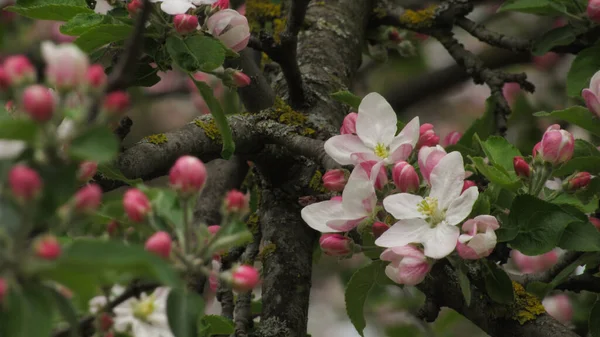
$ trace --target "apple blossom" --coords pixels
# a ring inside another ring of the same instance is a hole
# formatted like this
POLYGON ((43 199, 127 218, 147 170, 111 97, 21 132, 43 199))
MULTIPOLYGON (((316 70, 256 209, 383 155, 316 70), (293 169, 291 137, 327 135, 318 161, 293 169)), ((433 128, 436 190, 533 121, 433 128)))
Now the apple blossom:
POLYGON ((432 171, 430 176, 431 190, 426 198, 416 195, 405 193, 400 193, 386 197, 383 201, 384 208, 399 221, 375 241, 376 245, 387 248, 407 245, 411 243, 421 243, 424 247, 424 255, 438 259, 445 257, 454 250, 459 234, 459 229, 455 226, 469 215, 479 194, 477 187, 472 187, 461 193, 464 182, 465 173, 462 155, 458 152, 452 152, 442 158, 432 171))
POLYGON ((513 159, 513 166, 516 174, 520 177, 528 178, 531 174, 532 169, 525 159, 521 156, 515 156, 513 159))
POLYGON ((417 116, 409 122, 396 137, 397 125, 397 115, 386 100, 377 93, 370 93, 361 100, 356 121, 356 135, 350 134, 344 134, 332 137, 325 142, 325 151, 336 161, 342 165, 356 164, 365 161, 382 161, 386 164, 391 164, 398 161, 406 160, 415 147, 419 138, 419 120, 417 116))
POLYGON ((490 215, 480 215, 468 220, 462 226, 463 231, 467 233, 459 236, 456 248, 459 255, 462 259, 474 260, 489 256, 496 245, 497 239, 495 232, 499 227, 499 223, 495 217, 490 215))
POLYGON ((340 129, 340 133, 341 135, 350 134, 356 134, 356 123, 358 115, 357 113, 353 112, 352 112, 345 116, 340 129))
POLYGON ((56 101, 51 91, 47 87, 40 85, 32 85, 23 90, 22 100, 23 110, 34 120, 38 122, 46 122, 52 118, 55 108, 56 101))
POLYGON ((153 234, 145 243, 145 249, 148 251, 153 253, 166 259, 168 258, 171 252, 172 242, 170 235, 166 231, 161 231, 153 234))
POLYGON ((434 125, 427 123, 420 125, 420 134, 419 139, 416 146, 418 149, 424 146, 428 146, 431 147, 436 146, 439 142, 440 138, 436 135, 434 129, 433 131, 434 125))
POLYGON ((61 254, 61 247, 58 241, 55 236, 48 234, 43 236, 36 239, 33 245, 35 253, 38 257, 47 260, 54 260, 58 258, 61 254))
POLYGON ((419 190, 420 182, 419 176, 413 166, 408 163, 404 161, 400 161, 395 164, 392 170, 392 174, 393 180, 398 190, 404 193, 415 193, 419 190))
POLYGON ((543 272, 549 269, 555 265, 558 261, 558 254, 556 250, 553 250, 544 254, 539 255, 535 256, 528 256, 521 253, 520 251, 513 249, 511 252, 511 257, 520 272, 524 274, 531 274, 543 272))
POLYGON ((554 165, 558 165, 566 162, 571 159, 574 151, 574 138, 572 134, 565 130, 561 129, 557 123, 549 127, 544 134, 537 151, 541 159, 554 165))
POLYGON ((185 14, 178 14, 174 17, 173 21, 175 29, 178 33, 183 35, 188 34, 197 30, 198 26, 198 20, 197 16, 193 15, 185 14))
POLYGON ((569 323, 573 316, 573 307, 569 298, 566 294, 556 294, 558 295, 549 296, 545 297, 542 304, 547 312, 551 316, 560 322, 564 324, 569 323))
MULTIPOLYGON (((582 96, 585 101, 587 107, 591 112, 600 117, 600 70, 593 75, 590 81, 589 88, 582 89, 582 96)), ((598 15, 600 20, 600 5, 598 8, 598 15)))
POLYGON ((10 85, 17 86, 35 82, 37 78, 36 70, 32 64, 26 56, 22 55, 13 55, 6 58, 3 64, 4 70, 10 81, 10 85))
POLYGON ((96 0, 96 4, 94 10, 95 13, 102 14, 106 15, 113 7, 109 4, 107 0, 96 0))
POLYGON ((388 248, 381 254, 380 259, 384 261, 390 261, 391 263, 386 266, 385 271, 386 276, 396 283, 407 285, 415 285, 422 282, 431 269, 431 265, 421 250, 411 244, 403 246, 388 248))
POLYGON ((592 21, 598 23, 600 23, 600 1, 598 0, 589 0, 586 11, 588 18, 592 21))
POLYGON ((240 216, 245 215, 249 210, 249 200, 248 196, 241 192, 235 189, 233 189, 226 193, 224 204, 226 212, 238 214, 240 216))
POLYGON ((247 19, 236 11, 232 9, 224 9, 210 16, 206 22, 209 33, 220 40, 225 46, 237 52, 243 50, 247 45, 250 38, 250 31, 247 19))
POLYGON ((452 131, 447 135, 446 136, 443 141, 443 146, 445 147, 457 144, 460 139, 461 139, 462 135, 461 133, 456 131, 452 131))
POLYGON ((379 237, 391 227, 387 224, 379 221, 374 223, 372 228, 372 232, 375 238, 377 238, 379 237))
POLYGON ((260 276, 258 272, 254 267, 247 265, 241 265, 232 269, 232 288, 239 292, 245 292, 250 291, 258 285, 260 281, 260 276))
POLYGON ((114 320, 114 330, 121 333, 128 333, 133 336, 156 337, 173 337, 173 333, 170 330, 166 314, 166 310, 167 300, 170 289, 163 287, 159 287, 150 295, 143 293, 140 298, 132 297, 115 307, 113 311, 115 315, 114 320))
POLYGON ((430 181, 430 175, 433 170, 440 161, 440 160, 446 156, 446 152, 443 147, 438 145, 434 147, 423 147, 419 150, 418 157, 418 162, 421 174, 425 180, 429 183, 430 181))
POLYGON ((379 190, 383 189, 383 188, 388 182, 387 169, 382 165, 378 165, 378 162, 369 160, 370 161, 364 161, 359 164, 365 171, 371 180, 371 174, 377 174, 372 179, 374 182, 374 187, 379 190), (377 165, 379 168, 379 170, 375 171, 372 169, 377 165))
POLYGON ((321 235, 319 242, 321 249, 326 255, 333 256, 348 256, 352 254, 354 244, 351 238, 345 236, 340 234, 330 233, 326 233, 321 235))
POLYGON ((172 187, 183 195, 188 196, 195 194, 201 191, 205 183, 207 176, 206 168, 202 161, 195 157, 191 156, 182 156, 174 164, 169 173, 169 182, 172 187))
POLYGON ((342 191, 346 185, 347 181, 347 176, 345 171, 340 169, 332 169, 334 170, 329 170, 322 176, 323 185, 327 190, 332 191, 342 191))
POLYGON ((38 173, 34 170, 24 165, 20 164, 13 167, 8 174, 8 181, 13 195, 18 199, 24 202, 32 200, 40 194, 43 183, 38 173))
POLYGON ((143 221, 146 215, 152 211, 151 207, 150 202, 145 194, 141 191, 135 188, 129 188, 125 193, 123 199, 123 203, 124 209, 130 219, 135 222, 139 222, 143 221))
POLYGON ((88 56, 76 46, 73 44, 65 44, 57 45, 48 41, 44 41, 41 46, 42 55, 46 64, 46 77, 49 84, 59 90, 70 90, 84 83, 89 64, 88 56))
POLYGON ((79 169, 77 175, 77 179, 83 182, 86 182, 93 178, 97 171, 98 165, 98 163, 93 161, 84 161, 79 165, 79 169))
POLYGON ((195 9, 196 7, 191 0, 150 0, 150 2, 161 2, 161 10, 166 13, 170 15, 184 14, 191 9, 195 9))
MULTIPOLYGON (((310 227, 320 232, 325 233, 347 231, 352 229, 358 225, 364 219, 372 215, 377 201, 374 185, 374 175, 370 177, 361 165, 355 167, 350 176, 347 184, 343 192, 341 200, 334 198, 330 200, 311 204, 305 207, 301 211, 301 217, 310 227)), ((379 163, 372 168, 378 172, 382 163, 379 163)))
POLYGON ((234 84, 238 87, 245 87, 249 85, 250 85, 251 81, 250 77, 240 71, 237 71, 233 72, 232 77, 234 84))
POLYGON ((102 198, 102 190, 99 185, 95 184, 90 184, 81 188, 75 195, 75 206, 78 211, 82 212, 86 212, 93 211, 99 208, 102 198))
POLYGON ((138 13, 142 9, 143 5, 143 1, 141 0, 131 0, 127 5, 127 10, 132 17, 138 13))
POLYGON ((570 177, 567 180, 564 184, 567 191, 569 191, 573 192, 586 187, 587 186, 588 186, 592 178, 591 174, 587 172, 579 172, 575 174, 574 174, 570 177))

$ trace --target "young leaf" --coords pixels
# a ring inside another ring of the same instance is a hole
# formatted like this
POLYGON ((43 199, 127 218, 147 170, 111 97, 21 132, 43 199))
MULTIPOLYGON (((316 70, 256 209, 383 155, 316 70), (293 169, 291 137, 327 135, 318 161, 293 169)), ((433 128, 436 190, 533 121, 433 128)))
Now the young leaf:
POLYGON ((235 145, 230 127, 227 119, 218 100, 214 97, 213 90, 205 82, 197 81, 190 75, 190 76, 209 108, 219 131, 220 132, 223 144, 223 148, 221 154, 224 159, 228 159, 235 153, 235 145))
POLYGON ((124 24, 101 24, 91 28, 79 36, 74 42, 82 50, 89 53, 109 43, 122 41, 128 38, 131 34, 133 30, 132 26, 124 24))
POLYGON ((521 156, 521 152, 517 149, 504 138, 497 136, 490 136, 486 141, 481 143, 482 148, 489 159, 491 163, 496 164, 502 167, 509 172, 514 172, 513 158, 516 156, 521 156))
POLYGON ((493 98, 488 98, 486 101, 486 109, 482 117, 476 119, 466 131, 460 139, 457 144, 463 146, 467 148, 472 148, 474 144, 473 143, 473 138, 476 133, 481 140, 485 140, 491 135, 495 132, 495 121, 493 112, 496 106, 496 104, 493 98))
POLYGON ((580 139, 576 139, 575 144, 573 158, 584 157, 600 157, 600 152, 595 145, 592 144, 584 140, 580 139))
POLYGON ((201 324, 207 327, 206 336, 219 335, 229 335, 234 333, 234 325, 232 321, 225 318, 221 316, 215 315, 207 315, 202 317, 201 324))
POLYGON ((167 316, 170 328, 175 337, 197 337, 198 329, 198 324, 199 318, 202 314, 204 309, 204 303, 202 297, 195 292, 187 290, 176 289, 172 289, 169 293, 166 306, 167 316))
POLYGON ((129 179, 123 175, 123 173, 116 167, 115 167, 113 163, 107 163, 103 164, 98 164, 98 172, 105 178, 112 180, 121 181, 131 186, 135 186, 135 185, 143 183, 143 179, 129 179))
POLYGON ((222 65, 225 59, 225 50, 221 44, 211 37, 195 35, 183 39, 176 36, 168 36, 166 43, 166 48, 173 61, 181 68, 186 71, 192 73, 198 71, 210 71, 222 65))
POLYGON ((87 4, 85 0, 18 0, 15 5, 4 8, 4 10, 14 12, 30 18, 44 20, 67 21, 79 13, 93 13, 93 11, 87 7, 87 4))
POLYGON ((333 98, 338 101, 346 104, 353 108, 356 111, 358 111, 358 108, 361 102, 362 98, 359 97, 348 91, 342 90, 331 94, 332 98, 333 98))
POLYGON ((514 290, 510 279, 507 274, 494 263, 485 259, 482 260, 486 267, 486 271, 484 279, 486 290, 491 299, 502 304, 511 304, 514 300, 514 290))
POLYGON ((589 333, 590 333, 592 337, 600 337, 600 320, 597 318, 600 317, 600 300, 597 300, 593 306, 590 312, 589 319, 589 333))
POLYGON ((551 15, 551 16, 563 14, 567 12, 566 7, 562 4, 554 2, 550 0, 506 0, 503 4, 498 10, 498 12, 510 11, 514 11, 533 14, 544 15, 551 15))
POLYGON ((6 310, 0 310, 0 336, 20 337, 45 336, 52 336, 54 308, 53 297, 49 289, 37 283, 28 283, 23 285, 19 291, 9 291, 3 303, 6 310))
MULTIPOLYGON (((563 120, 569 122, 589 131, 595 135, 600 136, 600 120, 592 113, 588 109, 584 107, 578 106, 573 106, 566 109, 549 112, 544 111, 535 113, 534 116, 541 117, 551 117, 563 120)), ((600 63, 597 67, 600 68, 600 63)), ((600 52, 600 49, 597 51, 600 52)))
POLYGON ((587 252, 600 251, 600 232, 589 222, 573 222, 565 229, 558 245, 561 248, 574 251, 580 251, 587 252))
POLYGON ((532 49, 532 53, 537 56, 541 56, 545 54, 550 51, 553 47, 567 45, 575 41, 577 35, 579 31, 574 29, 574 27, 568 25, 553 29, 547 32, 535 41, 532 49))
POLYGON ((502 187, 510 191, 515 192, 518 190, 521 185, 521 183, 514 173, 510 174, 508 173, 502 168, 497 165, 491 166, 486 164, 483 158, 479 157, 469 157, 475 166, 478 172, 485 176, 489 181, 502 187))
POLYGON ((84 33, 88 30, 92 28, 101 24, 105 20, 105 16, 100 14, 94 13, 79 13, 72 18, 67 22, 60 26, 60 33, 67 35, 76 36, 80 35, 84 33))
POLYGON ((592 77, 600 68, 600 59, 596 56, 600 54, 600 43, 579 52, 572 64, 567 76, 567 94, 572 97, 579 97, 583 89, 588 87, 592 77))
POLYGON ((79 322, 76 308, 74 307, 72 302, 60 293, 54 289, 47 288, 51 294, 58 309, 66 322, 69 323, 69 337, 75 337, 79 336, 79 322))
POLYGON ((23 118, 14 118, 8 117, 0 119, 0 139, 20 140, 28 142, 34 141, 38 133, 39 128, 39 124, 32 120, 23 118))
POLYGON ((74 158, 80 160, 89 160, 101 163, 111 162, 118 153, 119 147, 119 142, 114 134, 106 127, 102 126, 98 126, 88 130, 74 139, 73 140, 68 150, 69 154, 74 158))
POLYGON ((366 325, 366 322, 364 316, 364 307, 368 294, 375 284, 377 283, 378 275, 382 273, 384 266, 384 261, 375 261, 370 264, 356 271, 351 278, 346 287, 345 294, 346 310, 350 320, 360 335, 363 336, 363 331, 366 325))

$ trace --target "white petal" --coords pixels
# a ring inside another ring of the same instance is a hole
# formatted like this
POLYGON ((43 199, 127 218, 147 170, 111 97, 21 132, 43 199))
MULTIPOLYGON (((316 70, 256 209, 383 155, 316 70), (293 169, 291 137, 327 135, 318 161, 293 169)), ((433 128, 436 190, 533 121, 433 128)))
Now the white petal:
POLYGON ((459 236, 458 240, 459 242, 464 244, 465 243, 472 239, 474 236, 466 234, 463 234, 459 236))
POLYGON ((419 203, 423 202, 423 198, 420 196, 407 193, 400 193, 398 194, 390 195, 383 200, 383 205, 386 211, 390 213, 395 218, 400 220, 402 219, 425 218, 426 216, 419 212, 417 208, 419 203))
POLYGON ((330 232, 338 232, 336 231, 346 232, 351 230, 355 228, 359 225, 361 221, 367 218, 363 216, 358 218, 351 217, 342 219, 331 220, 326 223, 327 227, 328 227, 330 232))
POLYGON ((166 13, 170 15, 184 14, 190 9, 192 9, 196 7, 189 2, 191 1, 179 0, 165 0, 161 5, 161 10, 166 13))
POLYGON ((421 243, 423 239, 423 235, 429 230, 429 224, 425 221, 421 219, 409 219, 405 220, 400 220, 380 236, 375 242, 376 245, 382 247, 390 247, 403 246, 412 243, 421 243))
POLYGON ((562 180, 559 178, 555 178, 552 180, 547 180, 545 183, 545 187, 551 190, 558 191, 562 190, 562 180))
POLYGON ((436 259, 440 259, 450 254, 455 249, 456 243, 460 233, 458 227, 449 225, 443 222, 434 228, 431 228, 428 232, 424 233, 424 240, 423 244, 424 248, 424 254, 429 257, 436 259))
POLYGON ((458 198, 453 200, 448 207, 446 214, 446 221, 450 225, 455 225, 459 223, 463 220, 470 214, 479 194, 477 187, 473 186, 464 191, 458 198))
POLYGON ((431 190, 429 196, 432 197, 437 198, 439 207, 443 209, 448 208, 449 204, 460 195, 464 182, 465 173, 463 163, 463 159, 460 153, 455 151, 444 156, 438 163, 432 171, 430 176, 431 190))
POLYGON ((107 14, 113 7, 105 0, 97 0, 96 3, 95 7, 94 9, 95 13, 102 14, 107 14))
POLYGON ((24 151, 26 147, 26 143, 22 141, 14 140, 0 140, 0 160, 5 159, 12 159, 20 155, 24 151))
MULTIPOLYGON (((353 170, 343 191, 342 200, 343 209, 346 216, 350 218, 357 218, 370 215, 375 206, 377 199, 374 187, 374 182, 370 179, 368 173, 358 164, 353 170)), ((378 170, 382 166, 377 164, 373 168, 378 170)))
POLYGON ((337 135, 327 140, 324 145, 326 153, 330 156, 337 162, 342 165, 348 165, 356 163, 352 156, 355 153, 367 153, 372 154, 373 150, 365 146, 359 137, 355 135, 345 134, 347 135, 337 135))
POLYGON ((329 227, 325 224, 329 221, 343 218, 344 215, 341 201, 334 200, 330 200, 308 205, 301 210, 301 217, 310 227, 320 232, 339 232, 329 227))
POLYGON ((373 148, 379 143, 386 146, 390 145, 395 135, 397 128, 397 116, 390 104, 378 93, 371 93, 364 97, 360 104, 356 124, 356 129, 358 137, 368 146, 373 148))
POLYGON ((484 233, 476 234, 473 239, 472 238, 468 244, 468 246, 471 248, 479 255, 483 254, 483 253, 487 252, 495 247, 497 242, 497 237, 494 230, 489 229, 484 233))
POLYGON ((591 78, 589 87, 596 95, 600 94, 600 71, 599 71, 595 73, 592 78, 591 78))
POLYGON ((390 153, 394 153, 398 147, 404 144, 410 144, 413 148, 415 147, 420 135, 420 129, 419 116, 413 118, 392 141, 390 145, 390 153))

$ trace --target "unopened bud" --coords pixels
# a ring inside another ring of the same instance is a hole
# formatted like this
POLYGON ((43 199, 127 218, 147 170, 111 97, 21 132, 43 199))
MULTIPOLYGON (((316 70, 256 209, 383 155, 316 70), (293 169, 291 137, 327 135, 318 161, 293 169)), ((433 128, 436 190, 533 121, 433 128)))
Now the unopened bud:
POLYGON ((416 193, 419 189, 420 184, 420 180, 416 171, 413 166, 408 163, 404 161, 400 161, 395 164, 392 170, 392 174, 393 180, 398 190, 404 193, 416 193))
POLYGON ((402 37, 401 37, 399 32, 396 28, 392 27, 391 27, 388 32, 388 38, 389 40, 394 42, 398 42, 402 41, 402 37))
POLYGON ((170 252, 171 252, 172 242, 170 235, 166 232, 162 231, 154 234, 146 241, 145 246, 146 250, 153 253, 166 259, 169 258, 170 252))
POLYGON ((212 225, 207 227, 208 230, 211 235, 215 235, 220 229, 220 226, 218 225, 212 225))
POLYGON ((206 181, 207 173, 205 166, 202 161, 195 157, 191 156, 182 156, 174 164, 169 173, 169 180, 171 187, 180 193, 185 196, 190 196, 199 192, 203 187, 206 181))
POLYGON ((250 85, 251 81, 250 77, 240 71, 236 71, 232 74, 232 78, 234 83, 237 87, 245 87, 249 85, 250 85))
POLYGON ((130 105, 130 99, 129 94, 123 91, 115 91, 106 95, 104 99, 104 109, 109 115, 116 116, 120 116, 124 114, 130 105))
POLYGON ((56 103, 53 95, 49 89, 41 85, 31 85, 24 90, 22 97, 23 110, 34 120, 38 122, 45 122, 51 119, 53 115, 56 103))
POLYGON ((123 203, 124 209, 130 219, 135 222, 139 222, 143 221, 147 214, 151 212, 151 207, 150 202, 144 193, 139 190, 135 188, 131 188, 125 192, 123 199, 123 203))
POLYGON ((582 189, 588 186, 592 178, 591 174, 587 172, 578 172, 570 177, 565 183, 564 186, 565 190, 573 192, 582 189))
POLYGON ((600 219, 596 217, 590 216, 589 215, 589 220, 599 231, 600 229, 600 219))
POLYGON ((9 185, 14 196, 18 199, 23 202, 29 201, 38 196, 42 188, 42 181, 38 173, 32 169, 24 165, 16 165, 9 171, 9 185))
POLYGON ((92 91, 98 91, 104 88, 106 84, 107 80, 107 76, 102 65, 98 64, 93 64, 88 68, 85 79, 88 86, 92 91))
POLYGON ((1 304, 8 291, 8 285, 7 281, 3 278, 0 277, 0 304, 1 304))
POLYGON ((178 14, 174 17, 173 21, 175 29, 178 33, 183 35, 188 34, 195 31, 198 27, 198 19, 195 15, 183 14, 178 14))
POLYGON ((537 151, 543 161, 556 165, 564 163, 571 159, 574 151, 574 138, 572 134, 565 130, 561 129, 557 123, 548 128, 544 134, 537 151))
POLYGON ((513 159, 513 164, 515 172, 519 177, 523 177, 526 178, 530 177, 532 169, 524 158, 520 156, 515 156, 513 159))
MULTIPOLYGON (((230 1, 228 0, 218 0, 212 4, 213 9, 214 8, 218 8, 222 10, 224 9, 228 9, 230 5, 230 1)), ((239 13, 239 8, 238 11, 239 13)))
POLYGON ((340 169, 334 169, 326 172, 322 177, 323 185, 327 190, 332 191, 336 191, 338 192, 343 190, 348 180, 345 171, 340 169))
POLYGON ((558 261, 558 254, 556 250, 553 250, 544 254, 535 256, 528 256, 524 254, 517 250, 513 249, 511 252, 511 257, 520 271, 524 274, 531 274, 543 272, 553 267, 558 261))
POLYGON ((0 66, 0 91, 7 91, 11 84, 9 75, 8 74, 5 70, 3 66, 0 66))
POLYGON ((464 180, 463 185, 461 192, 461 193, 470 188, 470 187, 477 186, 477 185, 474 181, 468 180, 464 180))
POLYGON ((89 212, 94 211, 98 209, 101 203, 102 197, 102 190, 99 185, 95 184, 90 184, 83 187, 75 194, 75 200, 76 210, 80 212, 89 212))
POLYGON ((26 84, 35 82, 37 78, 36 71, 32 64, 26 56, 22 55, 16 55, 8 57, 5 61, 3 65, 7 75, 10 80, 11 85, 18 86, 26 84))
POLYGON ((119 226, 119 223, 115 220, 113 220, 107 224, 107 232, 110 236, 114 235, 117 230, 119 226))
POLYGON ((113 318, 107 313, 105 312, 100 315, 99 319, 99 323, 100 331, 106 332, 110 330, 113 326, 114 322, 113 318))
POLYGON ((77 176, 79 181, 86 182, 92 179, 96 173, 97 171, 98 164, 96 162, 90 161, 85 161, 80 164, 77 176))
POLYGON ((600 1, 598 0, 589 0, 587 7, 587 10, 586 10, 588 18, 592 21, 596 23, 600 23, 600 1))
POLYGON ((420 125, 420 134, 419 139, 417 143, 417 150, 424 146, 432 147, 435 146, 439 143, 440 138, 436 135, 434 129, 433 131, 434 125, 427 123, 420 125))
POLYGON ((358 115, 357 113, 353 112, 345 116, 340 130, 340 134, 344 135, 345 134, 356 134, 356 122, 358 115))
POLYGON ((322 234, 319 240, 320 247, 325 254, 331 256, 348 256, 352 254, 353 250, 354 243, 351 239, 340 234, 322 234))
POLYGON ((225 199, 225 210, 229 213, 237 214, 241 216, 245 215, 249 210, 249 201, 247 196, 241 192, 234 189, 227 192, 225 199))
POLYGON ((142 0, 131 0, 127 5, 127 10, 129 13, 131 17, 133 17, 142 9, 143 5, 143 4, 142 0))
POLYGON ((380 237, 383 233, 387 231, 390 227, 388 224, 381 222, 376 222, 373 224, 372 231, 372 232, 374 236, 376 239, 380 237))
POLYGON ((454 131, 450 133, 444 138, 443 145, 445 147, 457 144, 460 139, 462 136, 462 134, 456 131, 454 131))
POLYGON ((258 272, 254 267, 246 265, 240 265, 232 270, 232 285, 233 289, 239 292, 245 292, 250 291, 258 285, 260 281, 260 276, 258 272))
POLYGON ((60 256, 61 252, 61 247, 58 241, 55 236, 51 235, 46 235, 37 239, 34 244, 34 250, 36 255, 40 258, 47 260, 54 260, 60 256))

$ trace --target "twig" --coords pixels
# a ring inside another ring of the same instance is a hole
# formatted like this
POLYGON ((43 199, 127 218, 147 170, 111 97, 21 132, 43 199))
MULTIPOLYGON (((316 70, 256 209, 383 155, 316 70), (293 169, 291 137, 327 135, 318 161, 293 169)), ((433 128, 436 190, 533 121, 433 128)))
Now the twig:
POLYGON ((566 290, 573 291, 577 293, 584 291, 588 291, 598 293, 600 293, 600 278, 594 276, 588 273, 585 273, 580 275, 571 277, 564 282, 558 285, 555 289, 562 290, 566 290))
POLYGON ((508 36, 489 30, 483 25, 475 22, 465 17, 456 18, 456 25, 457 25, 481 41, 493 46, 502 48, 517 52, 529 52, 532 45, 532 41, 508 36))

